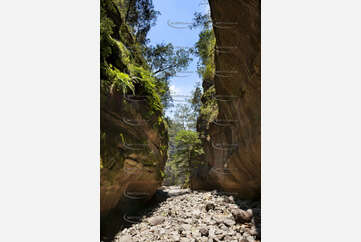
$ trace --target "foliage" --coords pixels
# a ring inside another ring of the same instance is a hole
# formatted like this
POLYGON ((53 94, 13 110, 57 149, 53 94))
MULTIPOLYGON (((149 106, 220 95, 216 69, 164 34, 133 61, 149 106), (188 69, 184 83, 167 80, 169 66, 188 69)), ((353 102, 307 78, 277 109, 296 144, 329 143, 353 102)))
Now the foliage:
POLYGON ((198 158, 204 153, 202 147, 201 142, 196 131, 180 129, 174 138, 174 145, 173 149, 174 153, 172 153, 168 163, 166 167, 166 175, 169 183, 188 186, 190 178, 192 168, 194 168, 194 165, 202 162, 198 158))
POLYGON ((184 48, 180 48, 178 49, 174 48, 172 44, 167 44, 164 43, 153 46, 146 46, 144 50, 144 54, 147 61, 151 69, 155 75, 157 81, 157 85, 162 88, 162 92, 160 94, 162 98, 162 102, 165 108, 172 106, 172 100, 169 88, 169 81, 171 77, 175 76, 177 72, 184 71, 192 60, 191 55, 193 52, 184 48))
MULTIPOLYGON (((215 119, 218 113, 218 106, 215 97, 216 93, 214 84, 215 70, 215 53, 216 41, 214 33, 211 27, 211 19, 209 13, 205 14, 196 13, 193 26, 203 28, 199 35, 199 39, 195 46, 195 54, 201 59, 198 63, 198 74, 202 77, 203 83, 203 89, 204 87, 202 98, 201 96, 202 104, 198 107, 196 107, 200 115, 199 121, 202 123, 206 123, 206 127, 201 127, 201 129, 208 128, 209 123, 214 119, 215 119)), ((201 133, 205 130, 199 130, 201 133)))
POLYGON ((176 111, 174 115, 175 122, 179 123, 181 124, 183 129, 188 129, 195 130, 196 123, 196 119, 197 115, 194 111, 189 104, 177 104, 176 107, 176 111))
POLYGON ((218 114, 218 106, 216 101, 215 98, 214 99, 216 93, 214 85, 213 85, 204 93, 202 97, 203 97, 204 101, 200 108, 200 114, 202 118, 203 119, 207 121, 207 123, 208 123, 214 120, 218 114))
POLYGON ((200 86, 200 82, 197 82, 195 86, 195 88, 192 93, 192 97, 190 101, 191 106, 194 112, 198 114, 200 112, 201 104, 202 91, 200 86))
POLYGON ((202 148, 200 146, 200 141, 198 138, 198 133, 194 131, 190 130, 180 130, 177 134, 175 138, 176 153, 176 157, 182 157, 184 161, 185 160, 191 160, 196 157, 197 154, 202 154, 203 152, 202 148))
MULTIPOLYGON (((146 135, 140 137, 136 136, 126 128, 120 126, 114 125, 108 120, 107 115, 112 115, 112 109, 107 106, 107 102, 111 96, 116 94, 145 96, 147 99, 147 106, 143 107, 140 113, 143 119, 152 124, 160 133, 161 142, 160 153, 165 155, 167 150, 167 132, 163 118, 163 108, 160 97, 161 89, 157 84, 157 80, 154 76, 142 53, 142 44, 138 42, 131 29, 125 22, 125 0, 101 0, 100 45, 100 62, 101 104, 101 135, 100 139, 101 157, 101 167, 110 169, 121 166, 128 152, 120 147, 119 144, 137 144, 143 142, 148 142, 145 139, 146 135)), ((155 154, 148 153, 149 163, 143 165, 153 165, 159 161, 159 157, 155 154)), ((127 106, 120 103, 122 111, 128 114, 129 105, 127 106)), ((123 114, 115 113, 117 119, 123 114)), ((121 102, 125 102, 124 98, 121 102)))
POLYGON ((177 184, 175 185, 189 186, 191 172, 192 168, 204 163, 201 159, 203 152, 201 142, 196 131, 196 120, 198 114, 195 109, 201 105, 195 101, 200 99, 200 89, 198 84, 193 92, 194 94, 192 99, 188 100, 188 103, 184 104, 177 104, 174 117, 169 122, 169 158, 165 168, 166 177, 165 182, 168 185, 177 184))
POLYGON ((127 8, 126 17, 126 23, 132 27, 136 37, 136 41, 144 45, 148 42, 147 35, 152 26, 154 26, 156 21, 157 17, 161 12, 154 10, 153 1, 151 0, 127 0, 125 4, 126 4, 127 8))
POLYGON ((118 22, 124 19, 121 2, 108 0, 101 0, 101 15, 100 44, 101 48, 100 52, 101 86, 102 95, 107 96, 116 91, 123 94, 129 94, 143 95, 147 97, 151 114, 158 111, 162 111, 162 106, 159 93, 165 92, 161 86, 157 85, 157 80, 153 75, 143 56, 139 47, 139 43, 135 40, 132 33, 125 26, 125 22, 118 22), (115 33, 121 32, 120 37, 115 33))
POLYGON ((116 41, 113 37, 116 26, 113 20, 108 15, 119 13, 117 11, 117 7, 112 1, 108 0, 102 0, 101 3, 100 31, 100 63, 101 85, 101 89, 103 94, 110 93, 112 89, 116 88, 116 89, 120 88, 125 94, 128 88, 134 92, 134 87, 132 79, 129 75, 129 73, 125 73, 126 69, 126 64, 129 63, 129 57, 127 60, 125 57, 126 53, 123 45, 120 41, 116 41), (113 61, 119 59, 121 60, 121 64, 115 61, 113 61))
MULTIPOLYGON (((101 0, 101 34, 100 38, 101 42, 101 89, 105 94, 115 90, 125 93, 130 92, 134 94, 136 84, 142 77, 133 72, 129 65, 140 67, 154 73, 144 81, 155 84, 156 94, 160 99, 164 108, 171 106, 172 99, 170 94, 169 85, 169 79, 178 72, 184 70, 192 60, 190 56, 193 51, 184 49, 176 49, 170 44, 160 44, 153 46, 148 46, 148 41, 146 41, 146 36, 151 27, 154 25, 159 12, 155 11, 152 0, 101 0)), ((148 93, 151 97, 155 93, 148 93)))
POLYGON ((208 29, 212 26, 212 21, 210 16, 210 12, 205 13, 197 12, 194 15, 193 23, 191 27, 192 28, 196 28, 200 27, 208 29))
POLYGON ((175 75, 177 71, 181 71, 188 66, 189 61, 193 60, 190 57, 191 51, 184 48, 179 48, 176 50, 171 43, 166 44, 162 43, 163 44, 158 44, 154 46, 150 46, 145 49, 145 56, 155 74, 160 73, 171 75, 175 75))
POLYGON ((216 41, 213 30, 211 29, 206 28, 200 32, 198 41, 196 44, 196 49, 195 53, 200 57, 200 62, 198 62, 198 71, 199 75, 203 77, 203 79, 209 80, 213 80, 214 78, 215 71, 214 54, 215 45, 216 41))

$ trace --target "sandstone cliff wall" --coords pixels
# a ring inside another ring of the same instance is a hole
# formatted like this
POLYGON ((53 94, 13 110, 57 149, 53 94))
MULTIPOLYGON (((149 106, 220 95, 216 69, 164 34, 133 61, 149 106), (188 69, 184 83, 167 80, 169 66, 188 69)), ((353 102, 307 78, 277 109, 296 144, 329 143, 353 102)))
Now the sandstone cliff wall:
POLYGON ((214 97, 218 105, 218 116, 209 123, 205 129, 202 119, 198 121, 198 128, 203 127, 204 136, 203 140, 205 153, 205 158, 208 162, 208 167, 197 170, 193 180, 193 188, 216 188, 227 191, 239 193, 243 198, 256 198, 260 196, 261 176, 261 69, 261 37, 260 0, 209 0, 214 33, 216 38, 215 57, 215 64, 216 68, 214 79, 215 93, 214 97))
MULTIPOLYGON (((167 157, 167 129, 164 121, 159 97, 155 90, 154 80, 151 75, 142 55, 139 46, 129 28, 125 23, 121 5, 123 1, 101 0, 101 99, 100 122, 101 135, 100 139, 101 149, 100 208, 102 221, 107 220, 114 214, 129 212, 136 210, 150 199, 161 184, 162 178, 162 173, 167 157)), ((102 226, 107 223, 103 221, 102 226)))

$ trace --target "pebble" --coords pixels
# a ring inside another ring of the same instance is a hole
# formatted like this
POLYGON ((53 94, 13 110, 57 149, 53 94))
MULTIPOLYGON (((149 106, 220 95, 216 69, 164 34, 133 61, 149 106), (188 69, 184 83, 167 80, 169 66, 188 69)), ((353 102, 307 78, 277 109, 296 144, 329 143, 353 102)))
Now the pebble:
POLYGON ((215 205, 211 203, 208 203, 206 206, 206 211, 208 212, 210 210, 214 210, 215 209, 215 205))
POLYGON ((225 224, 229 226, 232 226, 236 224, 234 220, 229 219, 225 219, 224 221, 224 225, 225 224))
POLYGON ((199 230, 202 236, 206 236, 206 238, 209 234, 209 232, 207 228, 202 228, 199 230))
POLYGON ((260 223, 255 223, 260 221, 260 207, 251 207, 254 205, 260 206, 260 203, 245 200, 241 200, 235 196, 231 196, 215 191, 203 191, 193 192, 188 189, 182 189, 173 185, 172 187, 164 187, 163 191, 168 193, 167 199, 156 206, 144 211, 144 219, 118 232, 113 241, 114 242, 170 241, 183 242, 191 242, 196 241, 203 242, 226 241, 260 242, 260 223))
POLYGON ((121 236, 117 241, 122 242, 133 242, 132 237, 129 235, 123 235, 125 236, 121 236))
POLYGON ((150 224, 154 226, 155 225, 157 225, 164 222, 165 220, 165 218, 161 216, 156 216, 158 217, 151 217, 148 221, 150 224))
POLYGON ((246 211, 245 211, 241 209, 232 209, 231 212, 236 222, 241 223, 247 222, 251 221, 252 217, 252 215, 246 211))

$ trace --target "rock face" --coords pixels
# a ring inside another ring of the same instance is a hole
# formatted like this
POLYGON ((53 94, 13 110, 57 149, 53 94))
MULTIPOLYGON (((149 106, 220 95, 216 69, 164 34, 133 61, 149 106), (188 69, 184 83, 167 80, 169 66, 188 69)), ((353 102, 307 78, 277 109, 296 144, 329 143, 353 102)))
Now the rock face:
POLYGON ((101 151, 100 198, 101 225, 103 231, 112 214, 117 214, 139 209, 152 197, 162 180, 162 173, 167 157, 167 130, 162 115, 160 100, 156 93, 148 68, 141 54, 137 49, 138 44, 125 23, 120 6, 115 4, 122 4, 123 1, 101 0, 101 99, 100 122, 101 135, 100 144, 101 151))
POLYGON ((120 96, 115 95, 104 104, 101 111, 101 129, 103 135, 101 149, 101 158, 103 166, 101 170, 100 191, 101 217, 105 218, 112 209, 129 210, 141 205, 152 197, 156 190, 161 184, 162 178, 161 171, 164 167, 166 159, 166 150, 162 150, 161 146, 166 147, 167 142, 164 138, 160 137, 160 132, 165 130, 165 127, 155 128, 143 119, 142 112, 146 112, 142 108, 138 109, 127 110, 126 104, 118 105, 123 102, 120 96), (128 124, 124 119, 142 121, 144 122, 141 127, 128 124))
POLYGON ((208 167, 198 171, 192 182, 196 189, 205 188, 217 188, 225 191, 236 192, 245 198, 256 198, 260 196, 261 178, 261 69, 261 37, 260 0, 209 0, 214 31, 216 40, 215 55, 215 74, 214 78, 215 96, 218 106, 218 116, 210 122, 205 133, 204 144, 205 158, 208 162, 208 167))

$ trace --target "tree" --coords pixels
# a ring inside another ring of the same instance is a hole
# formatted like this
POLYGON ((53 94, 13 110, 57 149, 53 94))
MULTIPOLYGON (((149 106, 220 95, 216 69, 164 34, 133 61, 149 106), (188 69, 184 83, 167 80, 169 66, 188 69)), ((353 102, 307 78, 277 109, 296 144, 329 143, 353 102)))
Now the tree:
POLYGON ((169 152, 168 154, 169 158, 165 168, 165 172, 166 176, 165 181, 165 185, 181 185, 188 186, 190 181, 191 172, 192 168, 196 167, 200 164, 202 164, 201 157, 203 153, 201 142, 196 131, 196 121, 198 112, 194 111, 200 106, 200 96, 201 94, 199 84, 199 82, 193 92, 193 98, 188 100, 188 103, 184 104, 179 104, 176 106, 174 118, 169 121, 169 152))
POLYGON ((178 173, 182 174, 184 178, 184 185, 189 186, 190 179, 192 168, 194 168, 194 165, 200 163, 199 158, 204 152, 203 151, 201 142, 196 131, 188 130, 182 130, 177 133, 175 140, 175 149, 174 160, 176 165, 178 169, 178 173))
POLYGON ((212 22, 211 17, 209 12, 205 13, 197 12, 194 15, 193 22, 191 28, 196 28, 201 27, 207 29, 208 29, 212 26, 212 22))
POLYGON ((147 35, 151 27, 155 25, 157 17, 161 12, 154 10, 153 0, 127 0, 127 10, 125 19, 128 24, 133 28, 136 38, 139 43, 145 44, 148 42, 147 35))
POLYGON ((152 70, 153 73, 158 81, 157 85, 162 87, 164 91, 161 95, 163 104, 165 108, 173 106, 171 102, 172 100, 169 88, 169 81, 171 77, 175 76, 177 72, 184 71, 192 60, 191 55, 193 53, 192 50, 188 50, 183 48, 179 49, 175 49, 171 43, 167 44, 163 43, 152 46, 146 46, 144 52, 145 50, 145 57, 152 70))
MULTIPOLYGON (((217 102, 215 99, 215 94, 216 94, 214 82, 215 72, 215 59, 216 39, 212 28, 212 24, 211 19, 209 13, 205 14, 196 13, 193 26, 196 27, 201 27, 202 29, 199 35, 199 39, 196 44, 194 53, 200 58, 197 64, 197 69, 198 73, 202 80, 203 93, 201 99, 202 102, 199 106, 195 105, 194 108, 199 111, 198 125, 197 127, 199 132, 201 132, 203 138, 210 123, 217 116, 218 112, 218 107, 217 102)), ((195 96, 195 102, 197 99, 195 96)))
POLYGON ((184 130, 195 130, 197 114, 194 112, 189 104, 177 104, 176 106, 176 110, 174 116, 175 122, 177 122, 181 124, 184 130))
POLYGON ((155 45, 156 46, 149 45, 149 40, 146 36, 150 30, 156 23, 157 18, 160 14, 160 12, 154 9, 153 0, 113 0, 117 1, 121 11, 124 14, 126 23, 131 27, 136 38, 139 48, 143 50, 143 54, 156 80, 156 85, 159 96, 160 95, 162 103, 165 109, 172 106, 172 99, 169 88, 169 81, 171 77, 176 75, 176 73, 186 69, 192 59, 191 56, 193 49, 175 49, 172 44, 168 44, 164 43, 155 45))
POLYGON ((200 112, 201 104, 202 91, 200 86, 200 82, 197 82, 195 86, 195 88, 192 93, 192 97, 190 101, 191 106, 194 112, 198 114, 200 112))

